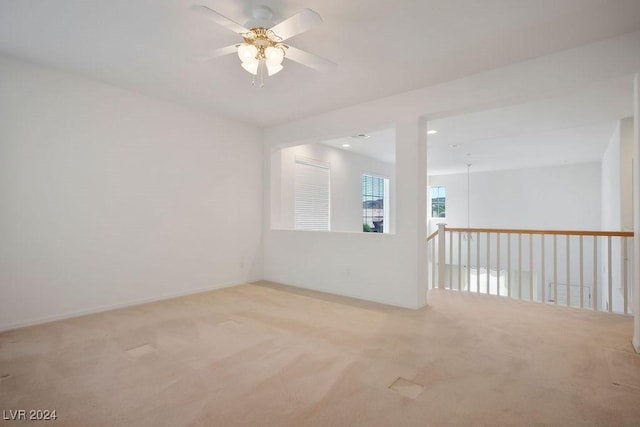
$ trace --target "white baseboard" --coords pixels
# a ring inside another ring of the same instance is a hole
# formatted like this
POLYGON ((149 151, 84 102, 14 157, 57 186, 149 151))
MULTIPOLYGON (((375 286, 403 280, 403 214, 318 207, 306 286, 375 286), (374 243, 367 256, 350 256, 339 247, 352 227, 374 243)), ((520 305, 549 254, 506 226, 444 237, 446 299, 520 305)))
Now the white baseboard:
POLYGON ((231 287, 251 282, 249 281, 243 281, 237 282, 233 281, 205 287, 176 292, 169 293, 151 297, 132 300, 120 303, 109 304, 92 308, 73 311, 57 315, 48 316, 12 323, 0 325, 0 332, 3 332, 20 328, 83 316, 107 311, 122 308, 133 306, 175 298, 183 296, 201 293, 219 289, 231 287))
POLYGON ((367 295, 362 295, 355 293, 340 291, 340 292, 319 287, 310 286, 297 283, 290 283, 275 279, 265 278, 264 280, 285 285, 319 292, 328 294, 335 295, 371 302, 397 307, 411 309, 418 309, 423 308, 427 304, 407 304, 399 301, 388 299, 371 297, 367 295))

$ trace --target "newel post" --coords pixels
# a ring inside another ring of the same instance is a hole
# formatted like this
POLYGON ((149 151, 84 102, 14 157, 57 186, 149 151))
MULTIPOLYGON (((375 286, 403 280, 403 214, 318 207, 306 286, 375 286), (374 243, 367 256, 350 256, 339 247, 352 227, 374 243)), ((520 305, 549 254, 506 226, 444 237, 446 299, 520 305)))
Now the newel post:
POLYGON ((442 223, 438 223, 438 268, 437 281, 439 289, 444 289, 445 285, 445 265, 446 247, 445 228, 446 224, 442 223))

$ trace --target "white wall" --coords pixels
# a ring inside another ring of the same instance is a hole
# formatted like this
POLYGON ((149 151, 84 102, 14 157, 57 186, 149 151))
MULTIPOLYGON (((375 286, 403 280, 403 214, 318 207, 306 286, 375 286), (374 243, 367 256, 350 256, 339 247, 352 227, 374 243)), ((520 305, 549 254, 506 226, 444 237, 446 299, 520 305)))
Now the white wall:
POLYGON ((633 137, 633 118, 626 118, 619 121, 610 140, 602 159, 602 230, 632 231, 633 227, 632 179, 633 137))
MULTIPOLYGON (((626 118, 619 121, 612 136, 603 156, 602 163, 602 214, 601 229, 611 231, 633 231, 632 174, 633 140, 633 118, 626 118)), ((622 312, 624 308, 623 287, 622 283, 624 267, 624 260, 621 254, 620 244, 612 244, 612 259, 614 263, 611 270, 612 282, 612 306, 615 311, 622 312)), ((602 265, 600 271, 602 282, 608 280, 609 270, 607 260, 607 247, 602 247, 601 252, 602 265)), ((602 287, 601 294, 601 300, 605 302, 605 308, 609 300, 607 287, 602 287)))
POLYGON ((620 120, 620 139, 621 161, 620 165, 621 183, 620 191, 621 195, 621 226, 623 231, 633 231, 633 173, 633 149, 634 127, 633 116, 620 120))
MULTIPOLYGON (((549 167, 470 173, 470 227, 556 230, 600 230, 600 162, 549 167)), ((546 236, 544 246, 547 254, 543 263, 541 256, 542 248, 540 235, 511 236, 510 253, 507 241, 508 235, 501 235, 500 266, 497 257, 497 237, 495 233, 491 237, 490 246, 492 253, 488 262, 486 254, 487 240, 483 235, 478 243, 476 234, 469 245, 470 255, 467 259, 467 242, 463 239, 460 261, 457 256, 458 252, 457 237, 453 240, 453 260, 447 261, 453 264, 477 266, 506 270, 510 262, 512 274, 512 294, 518 296, 522 285, 524 299, 529 299, 529 283, 527 279, 531 273, 534 299, 542 294, 541 286, 545 286, 545 300, 550 298, 554 283, 563 288, 569 283, 576 294, 580 273, 575 254, 579 247, 578 237, 572 237, 570 243, 574 261, 567 272, 565 237, 557 239, 556 247, 558 259, 557 265, 553 264, 554 242, 553 236, 546 236), (519 275, 513 273, 523 270, 523 283, 519 281, 519 275), (522 257, 518 258, 518 249, 521 244, 522 257), (541 270, 544 263, 545 273, 541 270)), ((430 220, 433 229, 437 228, 436 223, 444 222, 450 227, 467 227, 467 173, 429 177, 429 186, 444 185, 447 191, 446 206, 447 218, 434 218, 430 220)), ((589 294, 594 285, 592 240, 586 238, 584 249, 583 280, 589 294)), ((594 302, 586 296, 584 301, 585 305, 594 302)), ((598 298, 598 306, 604 307, 603 299, 598 298)))
POLYGON ((294 176, 296 155, 330 164, 330 214, 331 222, 330 227, 332 231, 362 232, 362 174, 369 174, 390 179, 390 224, 386 224, 390 232, 394 232, 393 219, 394 212, 395 172, 394 165, 365 156, 320 144, 306 144, 297 146, 285 148, 273 152, 272 157, 274 164, 271 181, 272 187, 279 187, 279 191, 274 192, 271 203, 279 205, 277 209, 272 209, 272 213, 278 211, 278 216, 273 215, 271 219, 272 228, 294 229, 294 176))
POLYGON ((601 228, 604 230, 620 230, 622 217, 621 208, 621 152, 620 129, 620 122, 616 126, 602 158, 601 183, 602 192, 601 213, 601 228))
MULTIPOLYGON (((426 152, 424 123, 416 118, 396 123, 395 209, 396 227, 394 234, 362 233, 359 174, 358 179, 358 223, 356 232, 345 232, 297 231, 272 228, 270 218, 265 218, 264 239, 264 279, 296 286, 400 306, 417 308, 426 303, 426 247, 424 240, 426 233, 425 214, 425 200, 419 197, 426 185, 426 152)), ((278 174, 281 156, 270 156, 280 145, 276 143, 267 144, 265 159, 265 207, 271 204, 272 197, 278 201, 280 186, 271 187, 269 178, 278 174)), ((279 204, 268 211, 270 215, 278 214, 279 204)))
POLYGON ((254 280, 262 278, 261 218, 262 214, 261 186, 262 160, 261 135, 257 129, 54 70, 0 56, 0 329, 111 307, 254 280))
MULTIPOLYGON (((601 176, 602 194, 601 213, 602 211, 601 226, 602 230, 618 231, 622 229, 622 167, 623 162, 622 157, 621 124, 621 120, 616 126, 602 159, 602 172, 601 176)), ((623 308, 623 303, 621 287, 621 269, 616 266, 611 268, 612 283, 619 285, 612 286, 612 297, 615 311, 621 312, 623 308)), ((608 279, 609 273, 608 262, 602 262, 600 269, 600 282, 604 284, 608 279)), ((608 287, 602 285, 600 293, 600 299, 605 302, 603 306, 606 310, 608 306, 608 287)), ((612 260, 621 261, 619 245, 612 245, 612 260)), ((607 260, 608 252, 608 246, 602 245, 599 256, 602 261, 607 260)))
MULTIPOLYGON (((490 228, 515 228, 593 230, 600 230, 600 202, 601 198, 600 185, 601 176, 599 163, 571 165, 474 173, 472 165, 470 176, 470 226, 490 228)), ((444 222, 451 227, 467 227, 467 173, 429 177, 429 186, 445 186, 447 192, 446 205, 447 219, 433 219, 431 223, 444 222)))
MULTIPOLYGON (((426 246, 423 241, 426 231, 426 179, 424 146, 420 141, 424 137, 417 124, 421 118, 434 118, 547 97, 551 94, 579 90, 600 81, 634 73, 640 65, 640 57, 635 54, 640 44, 640 32, 564 51, 445 83, 384 98, 265 129, 265 182, 264 203, 267 208, 264 225, 265 277, 286 283, 400 305, 413 306, 424 304, 423 292, 426 276, 426 246), (271 230, 271 193, 270 183, 271 150, 278 146, 307 143, 358 133, 365 129, 379 129, 395 125, 397 130, 396 145, 396 235, 369 236, 362 233, 317 233, 271 230), (353 278, 353 265, 362 265, 367 258, 384 261, 353 278)), ((592 212, 577 212, 578 221, 583 215, 597 218, 593 227, 599 227, 600 199, 597 193, 592 212)), ((557 227, 582 228, 585 224, 572 222, 568 224, 554 223, 557 227)), ((594 183, 599 186, 599 172, 594 183)))

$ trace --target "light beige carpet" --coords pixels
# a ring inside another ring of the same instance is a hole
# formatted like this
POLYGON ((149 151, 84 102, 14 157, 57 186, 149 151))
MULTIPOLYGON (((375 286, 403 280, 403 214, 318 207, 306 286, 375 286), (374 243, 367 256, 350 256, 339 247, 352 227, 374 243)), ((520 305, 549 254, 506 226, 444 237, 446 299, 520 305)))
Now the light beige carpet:
MULTIPOLYGON (((56 409, 58 420, 34 425, 90 426, 95 425, 132 426, 310 426, 499 425, 640 425, 640 358, 631 349, 632 318, 442 291, 430 291, 427 309, 405 310, 262 282, 12 331, 0 334, 0 410, 56 409)), ((27 425, 0 419, 2 425, 27 425)))

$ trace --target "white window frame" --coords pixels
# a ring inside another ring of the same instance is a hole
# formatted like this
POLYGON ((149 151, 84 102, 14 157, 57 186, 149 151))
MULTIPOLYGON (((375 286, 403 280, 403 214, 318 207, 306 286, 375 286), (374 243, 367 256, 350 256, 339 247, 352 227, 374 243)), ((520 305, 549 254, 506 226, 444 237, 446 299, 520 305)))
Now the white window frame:
POLYGON ((433 186, 429 186, 429 217, 435 219, 441 220, 446 219, 447 215, 447 197, 446 192, 447 186, 443 185, 431 185, 433 186), (444 200, 445 216, 443 217, 439 217, 433 216, 433 203, 432 190, 435 188, 444 188, 445 190, 445 202, 444 200))
MULTIPOLYGON (((383 205, 383 234, 390 234, 390 222, 389 218, 390 214, 390 179, 386 176, 374 173, 362 172, 360 179, 360 186, 361 190, 360 199, 362 199, 362 181, 364 176, 367 176, 380 179, 383 179, 384 184, 383 205)), ((373 233, 376 234, 381 234, 379 233, 373 233)))

